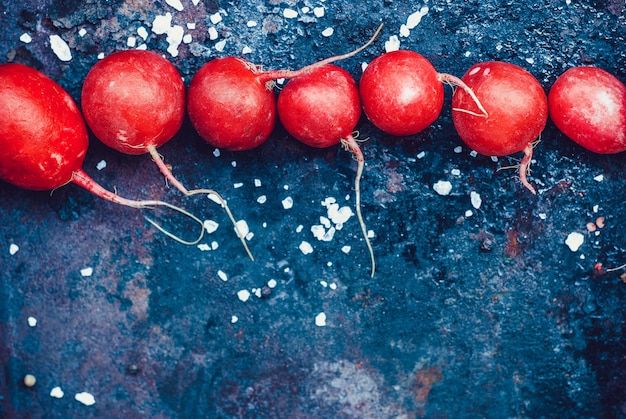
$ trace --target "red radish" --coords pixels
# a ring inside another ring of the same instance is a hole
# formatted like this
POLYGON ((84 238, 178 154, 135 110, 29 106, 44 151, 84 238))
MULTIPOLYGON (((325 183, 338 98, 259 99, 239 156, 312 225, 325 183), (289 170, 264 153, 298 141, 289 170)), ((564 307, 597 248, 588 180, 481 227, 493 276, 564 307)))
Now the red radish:
POLYGON ((431 63, 423 56, 415 52, 407 50, 397 50, 377 57, 368 65, 362 75, 359 86, 362 103, 365 114, 373 124, 386 133, 397 136, 406 136, 413 135, 425 129, 437 119, 441 112, 444 101, 444 95, 443 82, 466 89, 471 96, 471 93, 461 80, 451 75, 437 72, 431 63))
POLYGON ((360 180, 364 165, 364 158, 353 134, 361 113, 361 107, 357 85, 351 75, 343 69, 331 64, 327 64, 315 68, 305 74, 299 75, 288 82, 278 96, 278 113, 280 120, 287 131, 296 139, 312 147, 325 148, 341 143, 344 147, 355 155, 358 165, 355 181, 356 211, 371 258, 371 276, 375 274, 375 261, 374 256, 360 208, 360 180))
POLYGON ((540 135, 546 124, 548 116, 548 105, 546 95, 541 85, 533 75, 521 67, 506 62, 484 62, 473 65, 462 78, 465 83, 475 94, 484 107, 488 116, 482 115, 476 107, 475 101, 465 90, 457 89, 452 97, 453 115, 453 122, 460 137, 469 147, 481 154, 489 156, 503 156, 523 151, 524 156, 519 166, 520 179, 525 187, 535 194, 536 190, 528 181, 526 175, 532 157, 534 144, 540 135))
POLYGON ((371 44, 381 30, 382 24, 365 45, 350 53, 329 58, 296 71, 280 70, 262 71, 260 67, 240 58, 232 57, 216 58, 205 64, 194 77, 189 86, 187 106, 191 123, 202 138, 212 146, 236 151, 253 149, 266 141, 276 124, 276 99, 273 90, 276 79, 297 77, 325 64, 353 56, 371 44))
MULTIPOLYGON (((48 190, 57 188, 72 182, 102 198, 118 204, 136 208, 145 208, 159 205, 174 209, 188 216, 201 225, 202 221, 183 210, 165 202, 153 200, 130 200, 119 196, 101 187, 83 171, 82 166, 88 147, 88 135, 85 123, 76 104, 68 93, 58 84, 35 69, 19 64, 2 64, 0 70, 0 147, 3 151, 0 155, 0 178, 19 187, 35 190, 48 190)), ((203 232, 195 242, 187 242, 179 239, 148 219, 154 225, 169 236, 187 244, 194 244, 201 240, 203 232)))
POLYGON ((208 189, 198 189, 190 191, 176 179, 159 154, 156 149, 174 137, 181 127, 185 116, 185 87, 181 77, 174 65, 159 54, 145 50, 126 50, 113 53, 95 64, 89 72, 84 82, 81 99, 83 112, 88 125, 96 136, 105 144, 123 153, 132 155, 149 153, 161 171, 174 186, 186 195, 203 194, 214 194, 226 211, 250 258, 254 260, 240 231, 224 199, 215 191, 208 189))
POLYGON ((604 70, 593 67, 582 66, 569 69, 558 78, 550 90, 548 98, 550 117, 558 128, 568 137, 583 147, 593 152, 603 154, 612 154, 626 151, 626 86, 617 78, 604 70))

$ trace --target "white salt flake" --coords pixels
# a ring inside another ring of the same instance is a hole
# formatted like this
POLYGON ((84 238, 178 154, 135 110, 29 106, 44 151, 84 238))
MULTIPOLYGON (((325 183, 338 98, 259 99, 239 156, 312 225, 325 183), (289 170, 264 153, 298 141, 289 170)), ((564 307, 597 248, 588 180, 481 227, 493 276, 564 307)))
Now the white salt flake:
POLYGON ((217 24, 222 21, 222 16, 218 11, 210 16, 210 20, 214 25, 217 24))
POLYGON ((102 52, 100 52, 97 56, 98 59, 100 60, 104 58, 105 56, 106 55, 102 52))
POLYGON ((62 387, 57 386, 53 388, 52 389, 50 392, 50 396, 54 398, 59 398, 57 399, 63 398, 64 394, 64 393, 61 388, 62 387))
POLYGON ((283 10, 283 16, 286 18, 290 19, 297 18, 298 16, 298 12, 295 10, 288 8, 287 8, 283 10))
POLYGON ((329 27, 325 29, 320 33, 325 37, 329 37, 333 35, 334 33, 334 28, 330 27, 329 27))
POLYGON ((598 213, 599 209, 599 205, 594 205, 593 207, 593 211, 594 213, 598 213))
POLYGON ((298 226, 295 231, 297 232, 295 233, 301 233, 303 230, 304 226, 302 225, 298 225, 298 226))
POLYGON ((455 147, 453 151, 457 154, 460 154, 462 151, 462 146, 458 146, 456 147, 455 147))
POLYGON ((85 277, 89 277, 93 275, 93 269, 94 268, 88 267, 80 270, 80 272, 81 276, 85 277))
POLYGON ((325 228, 329 228, 332 226, 331 222, 327 217, 321 216, 320 216, 320 222, 325 228))
POLYGON ((236 230, 238 237, 246 237, 250 232, 249 227, 246 221, 244 220, 238 220, 236 223, 236 230))
POLYGON ((472 216, 473 216, 473 211, 471 210, 466 210, 464 214, 466 218, 468 218, 472 216))
POLYGON ((241 290, 237 292, 237 294, 238 298, 243 302, 244 302, 248 301, 251 295, 251 293, 247 290, 241 290))
POLYGON ((325 11, 324 7, 315 7, 313 10, 314 15, 318 18, 320 18, 324 16, 325 15, 325 11))
POLYGON ((75 396, 75 400, 76 400, 87 406, 90 406, 96 403, 95 399, 93 395, 87 392, 80 392, 82 393, 77 393, 75 396))
POLYGON ((133 36, 129 36, 127 39, 126 45, 131 48, 133 48, 136 46, 137 42, 137 38, 133 36))
POLYGON ((595 176, 593 179, 597 182, 602 182, 604 180, 604 176, 602 174, 595 176))
POLYGON ((71 51, 68 45, 60 36, 56 35, 51 35, 49 38, 50 43, 53 51, 61 61, 65 61, 66 62, 71 60, 72 56, 71 51))
POLYGON ((390 39, 385 42, 385 50, 386 52, 390 52, 398 50, 400 47, 400 42, 399 38, 395 35, 393 35, 388 38, 390 39))
POLYGON ((191 30, 195 30, 196 28, 196 23, 194 22, 188 22, 187 24, 186 22, 187 29, 191 30))
POLYGON ((198 244, 197 246, 199 250, 203 251, 207 251, 211 250, 210 246, 207 244, 198 244))
POLYGON ((224 49, 226 44, 226 40, 221 40, 215 44, 215 48, 218 52, 222 52, 224 49))
POLYGON ((15 255, 19 250, 19 246, 13 243, 9 245, 9 254, 11 255, 15 255))
POLYGON ((169 12, 164 15, 157 15, 154 19, 152 23, 152 30, 155 34, 159 35, 164 34, 171 28, 172 16, 169 12))
POLYGON ((257 198, 257 202, 260 204, 263 204, 267 202, 267 197, 266 195, 262 195, 257 198))
POLYGON ((236 189, 241 188, 244 184, 240 182, 236 183, 232 186, 236 189))
POLYGON ((299 246, 299 248, 304 255, 305 255, 309 254, 313 252, 313 248, 310 243, 306 242, 307 241, 302 241, 299 246))
POLYGON ((469 153, 470 155, 470 156, 475 158, 478 154, 475 150, 473 150, 469 153))
POLYGON ((231 322, 232 324, 237 323, 239 319, 238 318, 236 315, 232 315, 231 318, 231 322))
POLYGON ((253 51, 250 47, 246 46, 244 46, 242 50, 242 55, 244 55, 252 53, 253 51))
POLYGON ((305 13, 309 13, 310 9, 308 6, 305 6, 301 8, 302 13, 307 14, 305 13))
POLYGON ((423 6, 419 11, 413 13, 407 18, 407 22, 406 25, 408 29, 414 29, 421 21, 424 16, 428 13, 429 9, 427 6, 423 6))
POLYGON ((27 44, 32 42, 32 37, 27 33, 23 33, 19 38, 22 42, 27 44))
POLYGON ((333 282, 333 284, 332 282, 329 286, 330 289, 335 290, 337 289, 337 284, 333 282))
POLYGON ((215 241, 214 240, 211 244, 211 248, 212 250, 216 250, 219 246, 219 244, 215 241))
POLYGON ((440 180, 433 185, 433 189, 440 195, 444 196, 449 195, 452 189, 452 184, 448 181, 444 181, 440 180))
POLYGON ((211 193, 207 195, 207 198, 211 200, 213 202, 221 206, 223 206, 221 198, 217 194, 211 193))
POLYGON ((217 274, 220 279, 225 282, 228 281, 228 277, 226 273, 221 270, 218 270, 217 274))
POLYGON ((215 157, 219 157, 221 154, 220 150, 217 147, 215 150, 214 148, 213 154, 215 157))
POLYGON ((274 279, 270 279, 267 283, 267 285, 268 287, 273 289, 274 288, 277 286, 277 281, 274 279))
POLYGON ((534 64, 535 61, 533 57, 528 57, 524 59, 526 60, 525 61, 530 64, 534 64))
POLYGON ((476 209, 479 209, 482 203, 482 200, 481 195, 474 191, 471 191, 470 194, 470 198, 472 206, 476 209))
POLYGON ((178 56, 178 47, 182 42, 184 35, 184 27, 176 25, 168 29, 166 41, 169 43, 167 50, 173 58, 178 56))
POLYGON ((347 245, 343 246, 340 250, 346 254, 348 254, 351 250, 351 246, 347 245))
POLYGON ((85 36, 87 32, 85 28, 81 28, 78 32, 78 33, 80 37, 84 37, 85 36))
POLYGON ((547 214, 545 213, 539 213, 538 215, 541 220, 546 220, 547 218, 547 214))
POLYGON ((32 327, 36 327, 37 323, 37 319, 35 317, 29 316, 27 320, 29 326, 32 327))
POLYGON ((216 221, 210 220, 205 220, 203 224, 204 227, 207 233, 210 234, 214 232, 218 229, 219 225, 216 221))
POLYGON ((401 37, 409 37, 410 35, 410 29, 404 24, 402 24, 400 28, 400 29, 399 33, 401 37))
POLYGON ((293 199, 290 197, 286 197, 286 198, 282 200, 282 205, 284 209, 291 209, 293 206, 293 199))
POLYGON ((219 35, 215 27, 209 27, 208 32, 210 41, 211 40, 216 40, 219 36, 219 35))
POLYGON ((315 318, 315 325, 321 327, 326 326, 326 315, 324 312, 320 312, 315 318))
POLYGON ((422 151, 418 153, 416 157, 419 159, 423 159, 426 155, 426 152, 422 151))
POLYGON ((569 247, 572 252, 574 252, 578 251, 581 246, 584 242, 584 235, 578 232, 573 232, 568 235, 568 236, 565 242, 565 244, 569 247))
POLYGON ((178 11, 182 11, 184 10, 184 6, 182 4, 180 0, 166 0, 166 3, 178 11))
POLYGON ((190 44, 193 40, 193 38, 191 34, 185 34, 182 40, 184 44, 190 44))
POLYGON ((451 170, 451 174, 455 176, 459 176, 461 175, 461 171, 458 169, 456 168, 451 170))
POLYGON ((262 185, 262 183, 260 179, 254 179, 254 183, 255 187, 261 187, 262 185))
POLYGON ((249 20, 246 25, 248 26, 246 27, 253 28, 251 27, 255 27, 259 24, 257 22, 253 20, 249 20))
POLYGON ((335 204, 328 207, 328 216, 332 221, 333 223, 338 224, 343 224, 348 221, 350 217, 354 215, 351 208, 347 206, 340 207, 339 209, 339 205, 335 204))
POLYGON ((195 6, 197 6, 200 2, 202 0, 192 0, 192 4, 195 6))
POLYGON ((105 160, 101 160, 97 163, 96 168, 96 169, 100 171, 107 167, 107 162, 105 160))

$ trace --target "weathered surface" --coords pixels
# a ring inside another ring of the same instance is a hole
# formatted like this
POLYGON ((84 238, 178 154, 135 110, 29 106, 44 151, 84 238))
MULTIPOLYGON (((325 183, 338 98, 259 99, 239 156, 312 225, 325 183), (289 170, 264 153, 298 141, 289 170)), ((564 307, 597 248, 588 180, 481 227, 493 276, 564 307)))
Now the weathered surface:
MULTIPOLYGON (((214 251, 179 245, 153 230, 138 211, 109 204, 70 184, 50 195, 0 186, 0 417, 252 417, 256 418, 371 417, 626 417, 625 270, 605 271, 626 262, 626 155, 596 156, 571 143, 549 124, 536 151, 531 180, 541 192, 533 197, 520 185, 513 170, 497 170, 516 163, 515 158, 473 157, 454 132, 450 116, 448 89, 443 115, 431 128, 415 136, 400 139, 384 135, 363 119, 358 127, 367 164, 362 186, 364 211, 379 265, 375 279, 369 278, 369 258, 354 216, 328 242, 318 241, 309 229, 328 213, 322 202, 329 196, 350 207, 355 162, 341 149, 314 150, 298 144, 279 127, 265 145, 251 152, 214 152, 187 125, 161 152, 185 185, 213 187, 224 194, 236 216, 245 219, 254 235, 249 242, 257 262, 249 262, 220 207, 199 197, 184 199, 166 185, 148 156, 122 156, 93 139, 85 167, 99 182, 125 196, 167 199, 221 225, 202 242, 214 251), (583 246, 575 253, 564 244, 571 231, 584 234, 583 246), (451 195, 441 197, 431 186, 441 179, 452 183, 451 195), (96 404, 87 407, 73 398, 83 390, 94 395, 96 404), (305 255, 298 248, 303 240, 313 245, 313 253, 305 255), (21 380, 28 372, 38 378, 30 389, 21 380), (60 400, 49 395, 56 385, 65 393, 60 400), (244 303, 237 294, 244 289, 252 294, 244 303), (470 192, 480 195, 481 205, 472 204, 470 192), (325 326, 315 324, 322 311, 326 317, 325 326), (293 208, 284 209, 284 198, 292 198, 293 208), (102 171, 95 168, 102 159, 108 163, 102 171), (28 325, 29 316, 38 319, 35 328, 28 325)), ((413 12, 424 11, 421 21, 400 44, 428 57, 438 70, 461 76, 475 61, 506 60, 530 70, 547 89, 561 72, 573 65, 596 64, 626 82, 626 13, 623 2, 510 2, 284 1, 254 2, 182 1, 184 10, 150 0, 1 2, 0 61, 30 64, 56 79, 79 101, 82 80, 99 55, 128 47, 128 39, 164 54, 177 66, 187 83, 206 60, 223 55, 241 55, 268 68, 296 68, 361 45, 382 21, 386 24, 380 38, 370 49, 340 64, 359 79, 362 64, 384 51, 384 46, 413 12), (170 53, 167 35, 151 32, 155 16, 167 14, 193 38, 170 53), (62 63, 50 47, 49 35, 60 35, 70 47, 73 59, 62 63), (286 8, 299 12, 296 18, 284 17, 286 8), (324 7, 324 16, 316 17, 314 7, 324 7), (29 44, 19 39, 25 32, 33 38, 29 44), (327 38, 321 32, 332 26, 334 33, 327 38), (137 31, 142 26, 148 35, 145 41, 137 31)), ((173 219, 170 224, 183 234, 195 235, 192 225, 173 219)))

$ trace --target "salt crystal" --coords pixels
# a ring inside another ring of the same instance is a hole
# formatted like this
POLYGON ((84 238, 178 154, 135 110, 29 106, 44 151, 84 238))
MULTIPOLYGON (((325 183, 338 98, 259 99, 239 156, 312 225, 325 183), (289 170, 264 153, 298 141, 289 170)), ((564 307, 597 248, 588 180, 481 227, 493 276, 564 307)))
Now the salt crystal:
POLYGON ((385 42, 385 51, 388 52, 399 50, 400 46, 400 42, 399 38, 395 35, 391 35, 393 36, 390 36, 388 41, 385 42))
POLYGON ((451 174, 455 176, 460 176, 461 174, 461 173, 460 169, 456 169, 456 168, 451 170, 451 174))
POLYGON ((54 398, 59 398, 57 399, 63 398, 64 394, 64 393, 60 387, 58 386, 57 386, 53 388, 52 389, 50 392, 50 396, 54 398))
POLYGON ((540 219, 545 220, 547 219, 547 214, 545 213, 539 213, 538 215, 540 219))
POLYGON ((410 30, 406 25, 402 24, 400 28, 400 29, 399 33, 401 37, 409 37, 410 35, 410 30))
POLYGON ((215 27, 209 27, 208 32, 210 41, 211 40, 215 40, 217 39, 219 35, 215 27))
POLYGON ((211 244, 211 248, 212 250, 216 250, 219 246, 219 244, 215 241, 214 240, 211 244))
POLYGON ((475 157, 479 154, 474 150, 473 150, 469 153, 471 157, 475 157))
POLYGON ((462 146, 458 146, 456 147, 455 147, 453 151, 457 154, 461 153, 462 151, 462 146))
POLYGON ((87 406, 91 406, 91 405, 95 404, 95 399, 93 395, 87 392, 76 393, 75 398, 76 400, 87 406))
POLYGON ((237 294, 238 298, 243 302, 247 302, 251 295, 249 291, 245 290, 241 290, 237 292, 237 294))
POLYGON ((306 242, 307 241, 302 241, 300 245, 299 244, 299 248, 304 255, 305 255, 309 254, 313 252, 313 248, 310 243, 306 242))
POLYGON ((249 233, 249 227, 246 221, 244 220, 238 220, 236 223, 236 231, 238 231, 238 237, 246 237, 249 233))
POLYGON ((283 14, 284 17, 290 19, 299 17, 298 16, 298 12, 295 10, 289 8, 285 8, 287 9, 284 9, 283 14))
POLYGON ((237 183, 236 183, 232 186, 236 189, 241 188, 243 185, 243 183, 239 182, 237 183))
POLYGON ((285 184, 283 187, 284 190, 289 190, 289 185, 285 184))
POLYGON ((257 198, 257 202, 260 204, 263 204, 267 202, 267 197, 266 195, 262 195, 257 198))
POLYGON ((128 47, 133 48, 136 46, 137 41, 136 37, 132 36, 129 36, 127 39, 127 43, 126 43, 128 47))
POLYGON ((320 312, 315 318, 315 325, 321 327, 326 326, 326 315, 324 312, 320 312))
POLYGON ((171 28, 172 16, 169 12, 164 15, 157 15, 153 21, 152 26, 152 30, 155 34, 159 35, 164 34, 171 28))
POLYGON ((254 183, 255 187, 261 187, 262 185, 262 183, 260 179, 254 179, 254 183))
POLYGON ((213 154, 215 157, 219 157, 221 154, 220 150, 216 148, 215 150, 214 148, 213 154))
POLYGON ((88 277, 92 276, 93 272, 93 268, 89 267, 85 268, 80 270, 81 276, 86 277, 88 277))
POLYGON ((301 8, 302 13, 306 14, 307 13, 311 10, 310 9, 308 6, 305 6, 301 8))
POLYGON ((604 176, 602 174, 595 176, 593 179, 598 182, 602 182, 604 180, 604 176))
POLYGON ((426 153, 424 151, 420 151, 422 152, 418 153, 416 157, 419 159, 423 159, 425 157, 426 153))
POLYGON ((193 38, 191 34, 185 34, 183 37, 183 43, 188 44, 190 44, 193 40, 193 38))
POLYGON ((421 21, 423 17, 424 16, 428 13, 429 9, 427 6, 423 6, 419 11, 413 13, 407 18, 407 22, 406 25, 408 29, 414 29, 421 21))
POLYGON ((351 250, 351 246, 347 245, 343 246, 340 250, 346 254, 348 254, 351 250))
POLYGON ((290 196, 282 200, 282 205, 284 209, 291 209, 293 206, 293 200, 290 196))
POLYGON ((364 72, 368 66, 368 63, 366 62, 362 62, 361 65, 361 71, 364 72))
POLYGON ((497 160, 499 160, 497 156, 490 156, 490 158, 494 163, 497 162, 499 161, 497 160))
POLYGON ((31 327, 35 327, 37 324, 37 320, 36 318, 31 316, 32 317, 28 317, 27 321, 29 326, 31 327))
POLYGON ((220 41, 215 44, 215 48, 218 52, 222 52, 224 49, 226 44, 226 40, 221 40, 223 41, 220 41))
POLYGON ((267 282, 267 286, 270 288, 275 288, 277 285, 277 281, 275 279, 271 279, 267 282))
POLYGON ((470 194, 470 198, 472 206, 476 209, 479 209, 482 203, 482 200, 481 195, 474 191, 471 191, 470 194))
POLYGON ((208 251, 210 250, 210 246, 206 244, 198 244, 197 246, 199 250, 204 251, 208 251))
POLYGON ((23 33, 20 37, 19 39, 24 43, 28 43, 32 42, 32 37, 27 33, 23 33))
POLYGON ((370 239, 375 237, 375 232, 372 230, 368 230, 367 233, 367 237, 370 238, 370 239))
POLYGON ((228 281, 228 277, 226 273, 221 270, 218 270, 217 274, 220 279, 225 282, 228 281))
POLYGON ((78 33, 79 35, 79 36, 83 37, 85 36, 87 32, 85 28, 81 28, 78 33))
POLYGON ((15 255, 19 250, 19 246, 13 243, 9 245, 9 254, 11 255, 15 255))
POLYGON ((573 232, 568 235, 568 236, 565 242, 565 244, 569 247, 572 252, 576 252, 581 246, 584 242, 584 235, 578 232, 573 232))
POLYGON ((100 52, 97 56, 98 59, 100 60, 104 58, 105 56, 106 55, 102 52, 100 52))
POLYGON ((320 18, 324 16, 325 15, 325 11, 324 7, 315 7, 313 10, 314 15, 318 18, 320 18))
POLYGON ((534 64, 535 61, 533 57, 527 57, 525 60, 526 62, 530 64, 534 64))
POLYGON ((440 180, 433 185, 433 189, 440 195, 449 195, 452 189, 452 184, 448 181, 444 181, 440 180))
POLYGON ((248 26, 246 27, 253 28, 251 27, 255 27, 259 24, 255 21, 253 20, 249 20, 251 21, 248 21, 246 25, 248 26))
POLYGON ((244 46, 242 50, 242 55, 248 54, 252 53, 252 49, 250 47, 246 46, 244 46))
POLYGON ((72 60, 72 55, 70 49, 68 45, 60 36, 56 35, 51 35, 49 38, 50 44, 53 51, 57 56, 60 60, 66 62, 72 60))
POLYGON ((166 0, 166 3, 178 11, 183 11, 184 9, 184 8, 180 0, 166 0))
POLYGON ((186 23, 187 29, 191 30, 195 30, 196 28, 196 23, 193 22, 188 22, 187 25, 186 23))
POLYGON ((238 321, 238 317, 234 315, 232 315, 231 318, 231 323, 233 323, 233 324, 237 322, 238 321))
POLYGON ((222 202, 222 198, 218 195, 214 193, 209 193, 207 196, 208 199, 221 206, 223 206, 222 202))
POLYGON ((599 211, 599 205, 594 205, 593 208, 593 212, 596 213, 599 211))
POLYGON ((176 25, 168 29, 166 41, 170 44, 167 50, 173 58, 178 56, 178 48, 182 41, 184 36, 184 30, 182 26, 176 25))
POLYGON ((334 283, 332 283, 329 285, 330 289, 335 290, 337 289, 337 284, 333 282, 334 283))
POLYGON ((202 0, 192 0, 192 4, 195 6, 197 6, 200 2, 202 0))
POLYGON ((334 28, 330 27, 329 27, 325 29, 320 33, 325 37, 329 37, 333 35, 334 33, 334 28))
POLYGON ((468 218, 472 216, 473 216, 473 211, 471 210, 466 210, 464 214, 466 218, 468 218))
POLYGON ((203 224, 204 227, 208 234, 209 233, 210 234, 214 232, 218 229, 219 225, 218 223, 212 220, 205 220, 203 224))
POLYGON ((332 226, 331 222, 327 217, 321 216, 320 216, 320 222, 325 228, 329 228, 332 226))
POLYGON ((105 160, 101 160, 97 163, 96 168, 96 169, 100 171, 107 167, 107 162, 105 160))
POLYGON ((210 16, 210 21, 214 24, 216 24, 222 21, 222 17, 220 13, 218 11, 210 16))
POLYGON ((350 217, 354 215, 350 207, 345 206, 340 208, 336 205, 331 205, 328 209, 328 216, 332 221, 333 223, 338 224, 343 224, 348 221, 350 217))
POLYGON ((299 225, 296 229, 296 231, 295 229, 296 233, 298 233, 302 232, 304 227, 303 225, 299 225))

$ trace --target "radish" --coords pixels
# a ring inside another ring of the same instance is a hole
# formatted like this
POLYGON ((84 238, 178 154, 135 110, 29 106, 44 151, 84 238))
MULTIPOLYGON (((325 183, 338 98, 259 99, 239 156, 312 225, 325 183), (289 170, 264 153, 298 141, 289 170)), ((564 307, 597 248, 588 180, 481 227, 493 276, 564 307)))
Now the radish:
POLYGON ((461 79, 472 90, 486 111, 477 109, 475 101, 465 90, 457 89, 452 97, 453 115, 453 123, 461 139, 471 148, 481 154, 491 156, 503 156, 522 151, 524 156, 519 165, 521 183, 535 195, 537 190, 528 182, 526 175, 532 158, 534 145, 546 125, 548 117, 548 105, 546 95, 541 85, 533 75, 521 67, 506 62, 484 62, 473 65, 461 79))
POLYGON ((234 151, 249 150, 259 146, 267 140, 276 123, 276 99, 273 88, 277 79, 297 77, 325 64, 353 56, 371 44, 382 28, 381 24, 371 39, 363 46, 347 54, 332 57, 295 71, 283 70, 264 71, 259 67, 243 59, 232 56, 214 59, 206 63, 196 74, 190 83, 187 102, 188 114, 192 124, 201 137, 212 146, 234 151))
POLYGON ((174 137, 181 127, 185 116, 185 87, 181 77, 174 65, 159 54, 145 50, 126 50, 113 53, 95 64, 88 73, 84 82, 81 98, 83 112, 87 123, 97 138, 110 147, 120 152, 133 155, 149 153, 167 180, 187 196, 201 193, 215 196, 224 208, 234 226, 238 236, 250 258, 254 260, 249 250, 244 237, 239 231, 236 223, 224 199, 215 191, 208 189, 189 190, 172 174, 171 170, 164 162, 157 149, 174 137))
POLYGON ((361 106, 356 82, 348 72, 332 64, 324 64, 290 80, 279 94, 277 107, 280 120, 287 131, 296 139, 312 147, 325 148, 341 143, 343 147, 352 152, 356 158, 358 164, 355 182, 356 209, 358 219, 371 257, 371 277, 375 272, 375 260, 373 250, 368 237, 360 206, 360 180, 364 166, 364 158, 353 133, 361 115, 361 106))
MULTIPOLYGON (((378 56, 367 66, 362 75, 359 86, 362 104, 365 114, 372 123, 384 132, 397 136, 406 136, 413 135, 425 129, 437 119, 441 112, 444 101, 444 94, 443 83, 459 86, 466 90, 469 95, 474 95, 461 80, 451 75, 437 72, 431 63, 423 56, 415 52, 407 50, 397 50, 378 56)), ((479 102, 474 98, 479 108, 482 108, 479 102)))
MULTIPOLYGON (((34 190, 46 190, 55 189, 71 182, 75 183, 100 197, 115 203, 135 208, 146 208, 156 206, 164 206, 180 212, 191 218, 202 226, 202 221, 184 210, 162 201, 150 200, 132 200, 121 197, 103 188, 83 171, 82 166, 88 147, 88 133, 82 116, 72 97, 58 84, 37 70, 21 64, 12 63, 0 65, 0 146, 0 178, 19 187, 34 190)), ((203 228, 198 239, 192 242, 184 241, 166 231, 154 222, 148 219, 157 228, 169 236, 185 244, 195 244, 203 238, 203 228)))
POLYGON ((626 86, 617 78, 604 70, 593 67, 583 66, 569 69, 559 77, 549 91, 548 100, 550 117, 557 127, 568 137, 583 147, 593 152, 603 154, 613 154, 626 151, 626 86))

